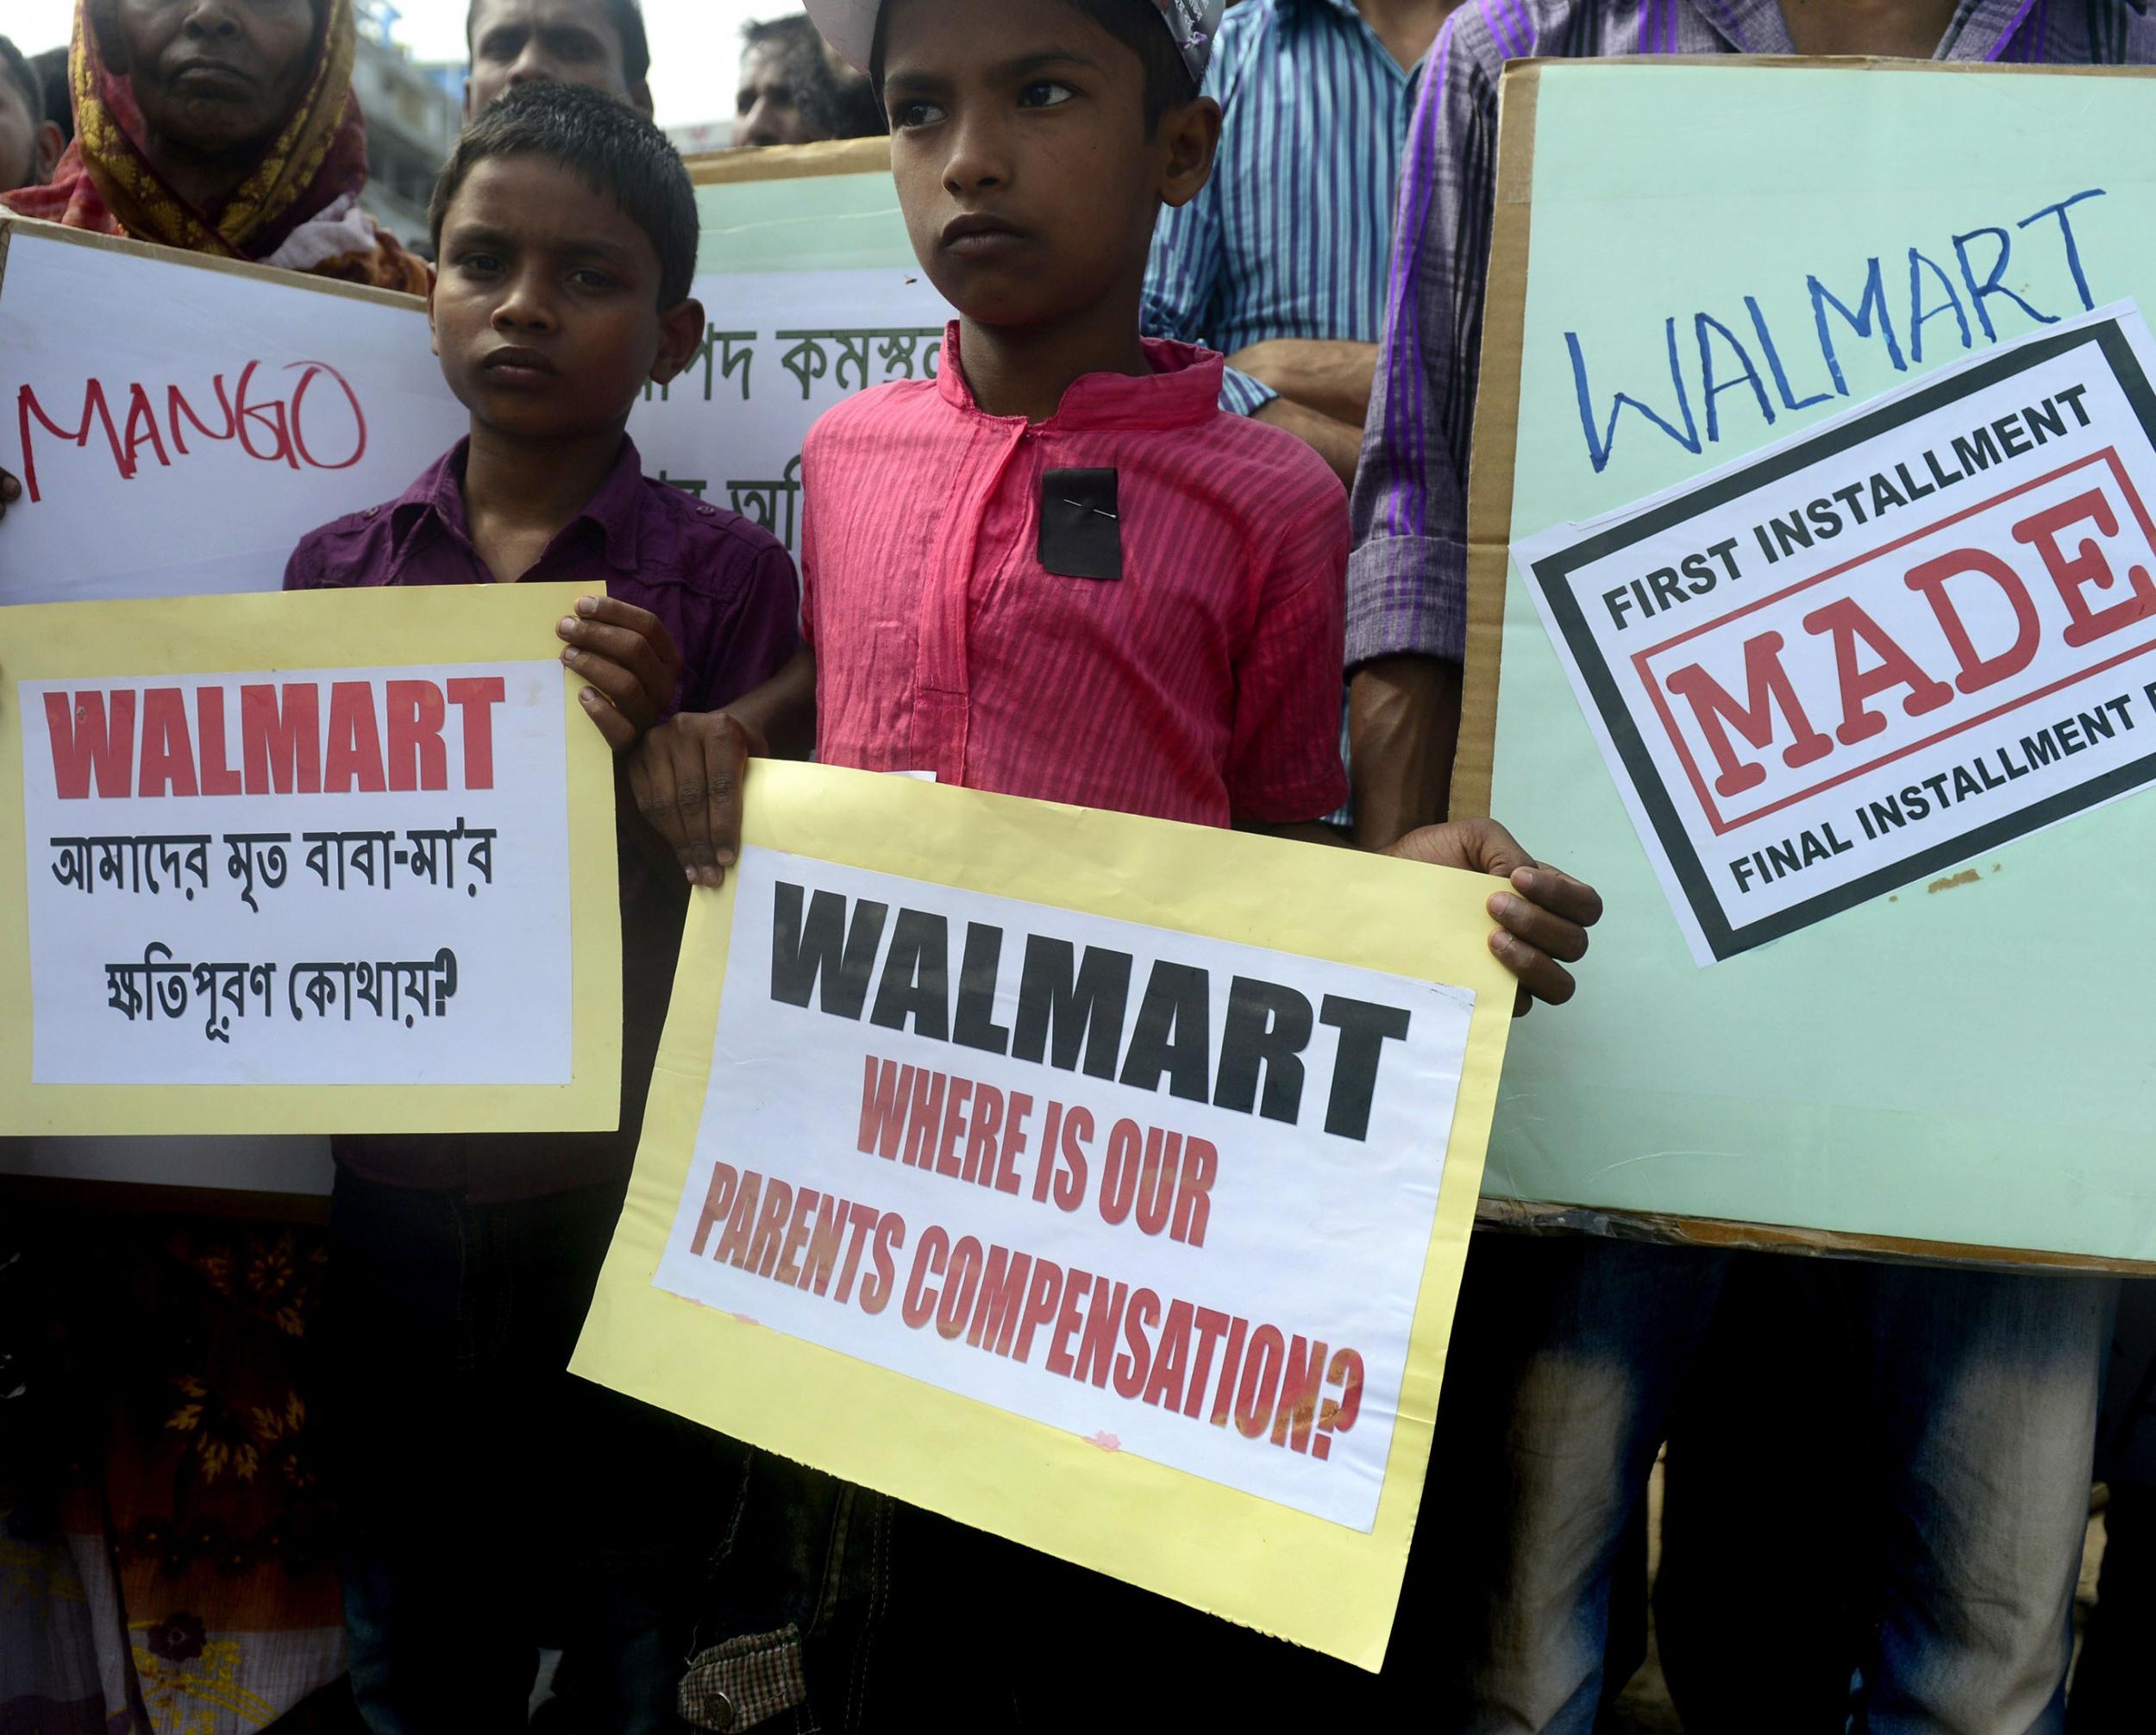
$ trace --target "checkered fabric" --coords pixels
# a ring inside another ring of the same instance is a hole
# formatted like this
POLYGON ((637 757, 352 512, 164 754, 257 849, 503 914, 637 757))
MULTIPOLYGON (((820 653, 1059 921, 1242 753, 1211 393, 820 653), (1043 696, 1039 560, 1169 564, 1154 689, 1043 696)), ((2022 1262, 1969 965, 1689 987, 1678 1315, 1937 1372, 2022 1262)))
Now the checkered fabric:
POLYGON ((804 1705, 807 1698, 799 1630, 792 1625, 774 1632, 736 1637, 694 1657, 680 1687, 679 1708, 681 1716, 693 1726, 724 1735, 753 1728, 783 1712, 804 1705))

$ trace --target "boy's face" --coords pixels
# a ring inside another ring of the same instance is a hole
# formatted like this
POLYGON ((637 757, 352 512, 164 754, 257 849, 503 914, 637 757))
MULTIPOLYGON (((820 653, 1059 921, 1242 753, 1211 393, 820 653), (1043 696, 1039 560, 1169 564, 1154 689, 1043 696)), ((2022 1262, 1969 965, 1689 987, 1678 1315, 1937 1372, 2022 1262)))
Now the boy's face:
POLYGON ((653 109, 648 85, 630 85, 626 76, 624 44, 611 14, 602 0, 475 0, 468 18, 469 68, 466 86, 465 116, 473 118, 517 85, 538 81, 585 85, 612 95, 649 115, 653 109))
POLYGON ((560 164, 542 156, 520 155, 479 162, 459 188, 444 216, 429 318, 445 379, 479 423, 515 437, 563 441, 621 427, 647 379, 669 380, 680 372, 703 335, 704 310, 692 299, 663 312, 658 305, 661 263, 652 241, 618 206, 560 164))
POLYGON ((1063 0, 890 0, 885 24, 885 99, 892 120, 893 172, 913 246, 935 287, 965 316, 987 327, 1037 328, 1081 316, 1117 294, 1137 296, 1161 204, 1187 203, 1207 179, 1219 122, 1217 107, 1200 101, 1169 110, 1150 138, 1145 122, 1144 66, 1135 53, 1063 0))

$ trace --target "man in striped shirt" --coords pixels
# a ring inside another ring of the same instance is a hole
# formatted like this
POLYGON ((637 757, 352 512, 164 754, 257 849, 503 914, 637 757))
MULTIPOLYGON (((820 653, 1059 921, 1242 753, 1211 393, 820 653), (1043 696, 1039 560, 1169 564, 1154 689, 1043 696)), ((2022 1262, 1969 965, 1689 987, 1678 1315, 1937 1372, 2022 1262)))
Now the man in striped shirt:
MULTIPOLYGON (((1872 54, 1962 60, 2119 65, 2156 61, 2156 25, 2141 0, 1471 0, 1440 36, 1411 125, 1383 341, 1355 497, 1347 623, 1358 836, 1380 843, 1444 811, 1456 736, 1466 601, 1467 479, 1494 195, 1500 74, 1508 59, 1658 53, 1872 54)), ((1789 1261, 1752 1268, 1797 1293, 1786 1302, 1850 1322, 1841 1354, 1865 1409, 1857 1427, 1878 1481, 1865 1493, 1872 1569, 1854 1587, 1852 1654, 1827 1658, 1833 1693, 1857 1696, 1821 1726, 1884 1731, 2009 1735, 2060 1729, 2108 1292, 2098 1280, 1789 1261)), ((1604 1241, 1480 1246, 1470 1262, 1460 1317, 1481 1327, 1456 1344, 1434 1473, 1448 1486, 1510 1489, 1486 1526, 1447 1536, 1441 1609, 1417 1623, 1448 1650, 1429 1726, 1470 1735, 1586 1735, 1602 1695, 1606 1619, 1618 1544, 1731 1270, 1726 1256, 1604 1241)), ((1687 1710, 1703 1727, 1792 1727, 1791 1682, 1762 1668, 1735 1722, 1687 1710)))
POLYGON ((1455 0, 1245 0, 1225 16, 1204 89, 1225 110, 1214 179, 1191 204, 1163 214, 1146 284, 1143 317, 1147 335, 1206 344, 1231 358, 1221 407, 1281 426, 1310 443, 1346 483, 1353 480, 1377 356, 1395 197, 1415 74, 1455 0))

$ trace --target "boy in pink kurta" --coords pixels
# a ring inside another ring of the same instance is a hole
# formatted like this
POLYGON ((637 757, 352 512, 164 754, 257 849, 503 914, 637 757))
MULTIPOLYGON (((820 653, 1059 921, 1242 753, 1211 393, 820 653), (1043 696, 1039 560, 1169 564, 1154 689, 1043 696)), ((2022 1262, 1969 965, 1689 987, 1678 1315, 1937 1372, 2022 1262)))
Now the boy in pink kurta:
MULTIPOLYGON (((1345 794, 1337 747, 1346 527, 1344 490, 1313 450, 1284 431, 1219 412, 1220 357, 1139 336, 1140 296, 1158 211, 1194 197, 1209 176, 1221 113, 1197 93, 1220 0, 808 0, 823 34, 875 80, 890 114, 898 193, 923 270, 956 310, 937 377, 869 391, 825 417, 805 448, 805 648, 791 672, 814 669, 822 761, 1168 819, 1341 843, 1322 820, 1345 794)), ((907 1727, 1227 1726, 1223 1691, 1261 1691, 1269 1641, 812 1472, 759 1455, 682 1701, 703 1726, 866 1731, 907 1727), (1081 1674, 1115 1637, 1169 1659, 1138 1700, 1101 1697, 1081 1674)), ((1484 821, 1426 828, 1392 853, 1493 874, 1491 948, 1536 994, 1564 999, 1600 905, 1591 889, 1529 859, 1501 828, 1484 821)), ((736 847, 740 759, 658 732, 638 761, 654 790, 724 790, 686 807, 675 846, 691 879, 711 884, 736 847)))

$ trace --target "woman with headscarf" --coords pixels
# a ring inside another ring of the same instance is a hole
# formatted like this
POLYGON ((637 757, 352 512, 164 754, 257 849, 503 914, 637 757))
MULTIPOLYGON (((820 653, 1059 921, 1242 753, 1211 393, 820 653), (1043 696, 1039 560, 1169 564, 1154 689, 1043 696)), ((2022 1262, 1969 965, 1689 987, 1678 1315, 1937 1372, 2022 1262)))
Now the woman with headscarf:
MULTIPOLYGON (((0 1315, 18 1327, 0 1351, 0 1728, 108 1729, 233 1731, 263 1727, 342 1674, 345 1642, 304 1362, 322 1277, 323 1236, 312 1227, 136 1212, 122 1206, 41 1212, 12 1266, 0 1247, 0 1315)), ((77 135, 48 185, 5 197, 13 211, 83 229, 367 285, 424 293, 427 267, 355 208, 367 173, 365 127, 350 84, 355 45, 353 0, 78 0, 69 68, 77 135)), ((16 489, 0 474, 0 511, 16 489)))
POLYGON ((356 47, 353 0, 78 0, 69 69, 77 135, 48 185, 5 196, 5 205, 22 215, 196 252, 423 294, 427 267, 356 208, 367 176, 366 127, 350 81, 356 47))

